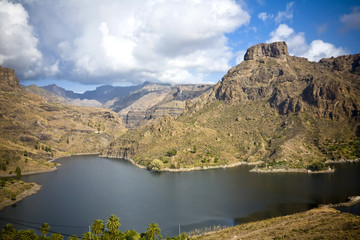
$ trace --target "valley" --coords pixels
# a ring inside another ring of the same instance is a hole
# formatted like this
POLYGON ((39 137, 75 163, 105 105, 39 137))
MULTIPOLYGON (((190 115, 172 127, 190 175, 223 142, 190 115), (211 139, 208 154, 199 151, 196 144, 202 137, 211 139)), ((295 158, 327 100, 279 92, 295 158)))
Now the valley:
MULTIPOLYGON (((150 170, 148 174, 170 174, 158 172, 180 172, 235 167, 241 165, 250 165, 249 174, 268 173, 282 174, 288 172, 295 174, 320 173, 334 174, 336 162, 358 162, 360 157, 360 54, 343 56, 312 62, 304 58, 289 55, 285 41, 268 44, 258 44, 248 49, 242 62, 231 69, 217 84, 171 85, 146 82, 141 85, 128 87, 99 86, 95 91, 88 91, 81 94, 51 85, 42 88, 34 85, 24 87, 20 85, 14 70, 0 66, 0 176, 7 179, 2 187, 1 202, 5 207, 41 189, 34 183, 25 183, 20 180, 23 175, 54 171, 60 166, 55 159, 67 156, 95 154, 108 158, 128 159, 135 166, 150 170)), ((236 230, 230 229, 231 234, 238 234, 236 230)), ((225 237, 227 231, 218 233, 225 237)), ((218 238, 210 235, 208 239, 218 238)), ((267 225, 266 221, 259 224, 267 225)))

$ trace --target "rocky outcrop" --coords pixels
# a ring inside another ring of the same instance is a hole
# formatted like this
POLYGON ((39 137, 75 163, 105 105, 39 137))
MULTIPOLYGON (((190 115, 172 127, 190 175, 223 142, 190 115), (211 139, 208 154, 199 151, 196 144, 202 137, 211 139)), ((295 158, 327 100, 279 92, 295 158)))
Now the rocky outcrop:
POLYGON ((186 101, 190 100, 196 102, 200 95, 207 91, 210 91, 213 85, 207 84, 201 84, 197 85, 187 85, 167 86, 169 87, 160 91, 156 91, 145 94, 126 108, 122 109, 119 113, 123 118, 125 123, 128 128, 135 128, 141 126, 145 124, 150 120, 152 121, 160 119, 166 115, 171 116, 179 116, 184 113, 186 101))
POLYGON ((4 68, 0 66, 0 80, 1 78, 0 85, 0 89, 4 91, 9 91, 19 89, 19 81, 16 75, 14 70, 9 68, 4 68))
POLYGON ((335 58, 334 57, 321 59, 319 62, 319 64, 336 71, 348 71, 351 73, 355 73, 360 74, 360 54, 357 54, 353 55, 348 55, 342 56, 335 58))
POLYGON ((261 43, 251 47, 248 49, 244 57, 244 61, 251 60, 255 60, 262 57, 280 58, 284 58, 289 55, 287 46, 285 42, 276 42, 268 44, 262 43, 261 43))
POLYGON ((109 148, 105 149, 101 152, 101 157, 120 158, 131 159, 135 154, 138 147, 138 144, 134 141, 122 140, 118 139, 118 140, 111 143, 109 148))
POLYGON ((332 119, 347 119, 359 118, 360 104, 358 81, 360 81, 359 66, 360 54, 355 55, 343 56, 336 58, 323 59, 318 63, 310 62, 303 58, 294 57, 287 54, 287 49, 285 41, 280 43, 266 44, 259 44, 249 48, 245 57, 249 61, 245 61, 233 68, 224 76, 222 80, 214 89, 216 98, 228 102, 235 102, 259 100, 267 100, 272 107, 277 108, 280 114, 286 114, 299 112, 306 109, 319 116, 328 117, 332 119), (256 59, 256 61, 250 61, 256 59))

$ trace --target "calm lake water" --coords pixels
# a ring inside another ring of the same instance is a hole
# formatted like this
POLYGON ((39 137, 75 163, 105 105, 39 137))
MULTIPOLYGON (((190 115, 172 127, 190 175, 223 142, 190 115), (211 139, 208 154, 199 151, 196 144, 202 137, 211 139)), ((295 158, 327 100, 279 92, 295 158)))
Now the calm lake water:
POLYGON ((0 212, 0 223, 2 227, 5 223, 4 219, 14 224, 18 228, 38 227, 45 222, 49 223, 52 231, 68 234, 75 234, 79 236, 87 231, 93 220, 98 219, 106 220, 111 214, 117 215, 121 221, 121 230, 134 229, 139 232, 144 232, 149 224, 153 222, 158 223, 164 236, 178 235, 179 223, 182 231, 186 231, 218 225, 231 226, 245 222, 303 211, 320 204, 342 202, 346 201, 349 196, 360 195, 360 163, 355 163, 336 165, 336 172, 332 174, 296 174, 292 173, 260 174, 247 172, 252 167, 244 166, 227 169, 221 169, 176 173, 156 173, 141 169, 135 167, 125 160, 100 158, 95 156, 74 156, 57 160, 62 165, 58 171, 23 177, 23 181, 31 181, 41 184, 42 188, 38 193, 27 198, 13 206, 9 206, 0 212))

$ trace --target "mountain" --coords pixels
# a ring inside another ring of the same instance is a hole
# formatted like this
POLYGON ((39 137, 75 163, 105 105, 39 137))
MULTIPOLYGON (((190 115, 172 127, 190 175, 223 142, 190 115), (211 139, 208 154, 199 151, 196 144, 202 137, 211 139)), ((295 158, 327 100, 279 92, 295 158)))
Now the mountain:
POLYGON ((71 106, 63 104, 64 99, 47 91, 44 89, 33 86, 23 88, 19 86, 19 82, 15 74, 14 70, 0 67, 0 175, 14 174, 16 167, 20 167, 23 174, 37 172, 46 171, 54 168, 54 164, 47 161, 56 157, 79 153, 95 153, 99 152, 110 144, 115 138, 126 130, 121 121, 116 113, 107 109, 71 106), (31 93, 29 91, 38 93, 39 95, 31 93))
POLYGON ((356 159, 360 157, 360 79, 359 66, 360 54, 324 59, 317 63, 306 59, 289 55, 285 41, 269 44, 258 44, 248 49, 243 62, 229 70, 227 74, 210 91, 203 94, 196 103, 188 102, 183 115, 175 119, 167 116, 158 122, 124 134, 101 153, 105 156, 131 158, 138 164, 149 167, 176 168, 206 167, 239 164, 258 164, 259 170, 274 171, 291 170, 295 171, 304 169, 317 170, 327 169, 326 162, 343 159, 356 159))
POLYGON ((116 106, 115 111, 119 110, 119 114, 128 128, 135 128, 146 124, 150 121, 158 120, 159 119, 166 115, 175 116, 180 116, 184 111, 186 101, 190 100, 193 101, 197 101, 198 96, 211 89, 212 85, 208 84, 196 85, 178 85, 174 86, 166 85, 162 85, 151 83, 147 83, 138 91, 132 93, 127 96, 120 99, 114 103, 113 107, 116 106))
POLYGON ((60 87, 55 84, 52 84, 47 86, 41 87, 53 93, 66 99, 72 99, 81 98, 79 97, 83 94, 73 93, 75 92, 68 90, 63 89, 65 88, 60 87))
MULTIPOLYGON (((186 101, 195 99, 213 86, 209 84, 193 85, 182 85, 172 86, 168 84, 162 84, 145 82, 141 85, 124 87, 116 87, 108 85, 101 86, 92 91, 87 91, 81 94, 70 91, 52 84, 43 88, 65 99, 69 105, 95 107, 103 107, 118 112, 124 123, 127 128, 135 128, 145 124, 151 120, 157 119, 166 115, 177 116, 182 114, 184 110, 186 101)), ((37 89, 36 93, 40 93, 37 89)))
POLYGON ((35 85, 31 85, 29 86, 23 86, 23 89, 26 91, 37 95, 40 96, 45 99, 49 102, 51 103, 55 103, 70 104, 70 102, 65 98, 59 95, 45 89, 37 86, 35 85))

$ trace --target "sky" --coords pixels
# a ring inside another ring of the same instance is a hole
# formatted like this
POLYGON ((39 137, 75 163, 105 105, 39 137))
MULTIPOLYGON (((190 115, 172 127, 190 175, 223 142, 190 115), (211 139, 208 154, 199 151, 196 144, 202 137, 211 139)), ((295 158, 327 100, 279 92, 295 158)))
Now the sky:
POLYGON ((320 58, 360 53, 360 1, 302 0, 287 1, 251 0, 101 0, 0 0, 0 66, 14 68, 22 85, 35 84, 39 86, 54 84, 78 92, 94 89, 96 86, 108 84, 119 86, 137 85, 147 81, 176 84, 201 83, 217 83, 229 69, 242 61, 247 48, 259 43, 267 43, 286 40, 290 55, 304 57, 311 61, 319 61, 320 58))

